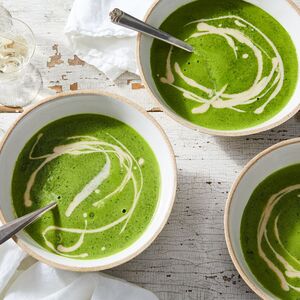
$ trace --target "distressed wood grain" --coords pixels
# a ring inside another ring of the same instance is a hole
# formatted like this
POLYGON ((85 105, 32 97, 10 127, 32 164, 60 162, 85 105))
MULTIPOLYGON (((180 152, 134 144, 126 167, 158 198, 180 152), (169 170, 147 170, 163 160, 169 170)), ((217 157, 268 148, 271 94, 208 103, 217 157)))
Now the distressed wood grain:
MULTIPOLYGON (((112 82, 96 69, 80 60, 68 47, 62 32, 73 1, 69 0, 32 0, 29 5, 28 0, 4 0, 3 5, 7 7, 13 15, 27 22, 35 33, 37 40, 37 49, 32 63, 41 71, 44 83, 39 99, 58 92, 81 89, 102 89, 123 95, 142 106, 156 118, 168 135, 175 151, 178 167, 178 186, 175 206, 168 223, 158 238, 146 251, 130 262, 106 272, 152 290, 161 300, 224 299, 257 299, 240 278, 231 261, 226 248, 223 231, 223 215, 226 198, 232 183, 245 164, 255 155, 264 149, 280 141, 300 136, 300 114, 285 124, 268 132, 252 136, 239 138, 229 138, 211 137, 183 127, 164 114, 151 99, 142 85, 138 76, 127 73, 121 76, 116 82, 112 82)), ((5 131, 18 115, 2 113, 0 117, 0 127, 5 131)))

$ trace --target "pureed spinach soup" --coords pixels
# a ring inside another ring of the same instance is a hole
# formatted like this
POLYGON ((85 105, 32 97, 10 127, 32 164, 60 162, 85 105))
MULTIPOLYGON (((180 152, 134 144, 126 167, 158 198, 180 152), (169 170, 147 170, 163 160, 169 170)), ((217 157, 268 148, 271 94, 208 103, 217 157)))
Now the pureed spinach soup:
POLYGON ((295 89, 298 73, 298 63, 295 48, 287 31, 271 16, 260 8, 240 0, 198 0, 181 7, 169 16, 161 25, 161 29, 191 44, 194 48, 194 53, 190 53, 157 40, 153 41, 151 52, 151 65, 153 78, 162 97, 166 102, 176 113, 192 123, 211 129, 222 130, 237 130, 255 126, 271 118, 284 108, 290 99, 295 89))
POLYGON ((268 177, 256 187, 244 211, 241 224, 241 243, 244 256, 251 270, 261 284, 275 295, 281 299, 300 299, 300 195, 300 164, 287 167, 276 172, 268 177))
POLYGON ((147 142, 133 129, 120 121, 105 116, 90 114, 83 114, 64 118, 56 121, 43 128, 30 139, 20 154, 15 166, 12 183, 12 193, 13 205, 18 217, 45 206, 54 200, 58 202, 58 207, 46 214, 26 229, 29 235, 41 246, 57 254, 73 258, 86 259, 100 258, 114 254, 126 248, 139 238, 151 221, 157 205, 160 188, 160 173, 158 164, 155 156, 147 142))

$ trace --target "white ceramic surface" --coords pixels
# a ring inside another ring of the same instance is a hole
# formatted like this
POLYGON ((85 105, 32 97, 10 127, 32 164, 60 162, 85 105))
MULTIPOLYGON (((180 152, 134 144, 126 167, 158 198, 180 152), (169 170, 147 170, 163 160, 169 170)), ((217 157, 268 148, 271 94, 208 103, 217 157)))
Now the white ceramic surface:
POLYGON ((176 165, 173 151, 166 136, 155 120, 144 111, 123 98, 103 92, 96 93, 88 92, 70 93, 50 98, 29 110, 26 114, 21 116, 7 134, 0 150, 0 180, 1 184, 0 195, 0 213, 1 220, 9 221, 15 218, 11 198, 11 182, 15 163, 20 152, 28 140, 41 128, 53 121, 67 116, 85 113, 101 114, 115 118, 127 124, 136 130, 148 143, 154 152, 159 163, 161 176, 161 189, 157 209, 149 226, 140 238, 128 248, 114 255, 102 259, 86 260, 80 260, 62 257, 44 250, 24 232, 18 234, 16 241, 23 249, 36 258, 56 267, 78 271, 100 270, 110 268, 130 260, 146 248, 157 236, 165 224, 173 206, 176 189, 176 165))
MULTIPOLYGON (((138 49, 137 53, 139 64, 140 73, 148 90, 152 95, 172 118, 184 125, 208 134, 224 136, 239 136, 252 134, 264 131, 275 127, 290 119, 300 108, 300 76, 298 76, 298 81, 296 89, 293 96, 285 108, 272 118, 263 123, 253 127, 245 129, 228 131, 208 129, 194 124, 177 115, 173 110, 164 100, 157 89, 151 73, 150 56, 150 52, 152 43, 152 39, 144 35, 138 35, 138 49)), ((296 48, 298 59, 299 69, 300 71, 300 9, 290 0, 246 0, 251 3, 261 8, 277 19, 289 33, 293 41, 296 48)), ((158 28, 170 14, 180 7, 195 0, 158 0, 150 9, 147 14, 145 20, 148 23, 158 28)))
POLYGON ((229 252, 235 266, 246 283, 263 299, 273 299, 277 298, 264 288, 256 279, 250 270, 244 258, 241 247, 240 240, 240 226, 243 212, 252 193, 257 186, 267 177, 276 171, 283 168, 300 162, 300 138, 297 138, 279 143, 265 150, 249 162, 243 170, 233 185, 228 198, 225 211, 225 216, 224 220, 226 240, 229 252))

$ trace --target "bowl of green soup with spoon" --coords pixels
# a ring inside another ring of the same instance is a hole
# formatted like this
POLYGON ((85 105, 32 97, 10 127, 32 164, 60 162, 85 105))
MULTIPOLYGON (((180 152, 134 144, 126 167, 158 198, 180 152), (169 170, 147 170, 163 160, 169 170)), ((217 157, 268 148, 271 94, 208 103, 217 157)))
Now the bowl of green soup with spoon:
POLYGON ((249 1, 235 0, 159 0, 151 7, 145 18, 146 22, 190 44, 194 51, 190 53, 160 41, 142 35, 138 35, 138 57, 140 72, 146 87, 152 96, 172 118, 184 125, 208 134, 226 136, 239 136, 257 133, 275 127, 291 118, 300 109, 300 80, 298 75, 300 67, 300 11, 295 4, 287 0, 253 0, 249 1))
POLYGON ((275 145, 264 151, 250 161, 238 177, 233 185, 228 198, 225 211, 225 233, 228 250, 235 266, 244 280, 255 293, 263 299, 300 299, 300 257, 299 253, 300 235, 300 139, 296 138, 275 145))
POLYGON ((29 213, 56 201, 58 206, 44 215, 15 237, 15 241, 27 252, 34 257, 55 267, 77 271, 92 271, 110 268, 125 262, 139 254, 152 242, 162 229, 171 211, 176 192, 176 168, 174 154, 166 135, 151 116, 122 97, 103 92, 84 91, 76 93, 69 93, 49 98, 26 111, 14 124, 6 135, 0 149, 0 168, 1 188, 0 219, 4 223, 29 213))

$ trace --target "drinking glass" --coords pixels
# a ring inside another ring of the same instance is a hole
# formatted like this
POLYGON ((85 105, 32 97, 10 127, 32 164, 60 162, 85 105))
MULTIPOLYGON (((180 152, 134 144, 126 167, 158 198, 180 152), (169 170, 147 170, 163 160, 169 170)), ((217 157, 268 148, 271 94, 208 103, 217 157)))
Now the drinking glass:
POLYGON ((10 106, 24 106, 30 104, 38 94, 42 82, 40 73, 34 66, 30 64, 32 58, 35 51, 36 45, 34 35, 30 27, 20 20, 3 13, 0 13, 0 92, 0 104, 10 106))

